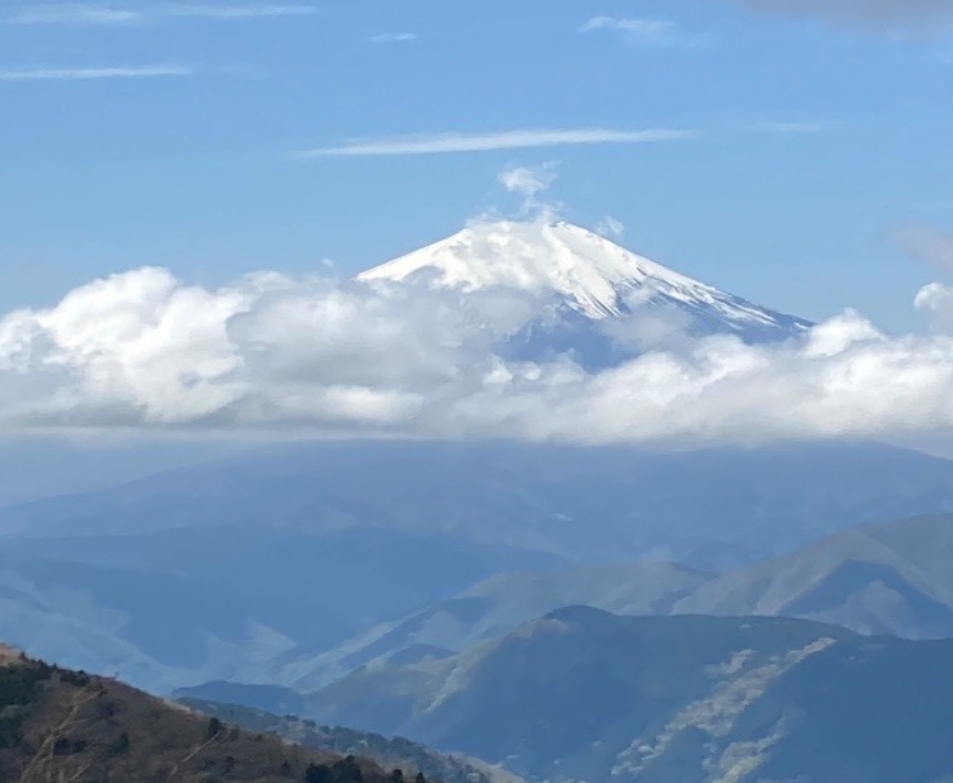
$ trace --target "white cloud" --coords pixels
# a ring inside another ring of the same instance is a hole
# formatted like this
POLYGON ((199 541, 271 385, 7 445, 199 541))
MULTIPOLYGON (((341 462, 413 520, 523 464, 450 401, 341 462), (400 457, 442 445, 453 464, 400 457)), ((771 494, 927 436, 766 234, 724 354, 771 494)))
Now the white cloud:
POLYGON ((915 302, 917 308, 928 315, 935 331, 953 334, 953 287, 947 286, 940 283, 934 283, 924 287, 917 295, 915 302))
POLYGON ((178 19, 235 20, 316 15, 320 11, 316 6, 260 3, 236 4, 217 4, 153 3, 126 6, 74 3, 24 5, 17 7, 0 17, 6 24, 25 25, 102 25, 107 26, 149 24, 178 19))
POLYGON ((180 77, 192 75, 194 71, 188 66, 169 64, 156 64, 158 65, 72 68, 8 69, 0 69, 0 81, 15 82, 42 81, 75 81, 168 77, 180 77))
MULTIPOLYGON (((462 311, 456 298, 434 300, 408 288, 377 292, 360 285, 318 280, 294 281, 275 273, 259 274, 217 291, 182 284, 164 269, 144 268, 79 287, 49 310, 14 312, 0 320, 0 433, 8 428, 233 426, 306 427, 405 425, 424 405, 489 367, 494 332, 462 311)), ((501 294, 485 310, 513 309, 501 294)))
POLYGON ((511 166, 503 170, 498 177, 499 181, 508 192, 515 193, 531 198, 549 189, 558 177, 556 170, 558 164, 554 162, 548 162, 540 165, 529 167, 511 166))
POLYGON ((374 35, 369 39, 371 43, 379 44, 392 43, 400 43, 413 42, 419 39, 415 33, 407 32, 400 33, 385 33, 374 35))
POLYGON ((689 340, 677 314, 645 311, 612 326, 619 343, 644 352, 607 371, 587 372, 566 355, 533 362, 507 360, 500 351, 500 340, 527 322, 546 303, 527 294, 494 291, 464 295, 415 285, 369 286, 316 279, 294 280, 275 273, 258 274, 217 290, 185 284, 163 269, 145 268, 80 287, 49 309, 15 311, 0 319, 0 434, 81 428, 184 429, 193 431, 385 434, 432 437, 506 437, 586 443, 615 443, 674 440, 697 442, 757 442, 794 438, 908 438, 953 426, 953 290, 938 284, 922 290, 916 305, 932 316, 940 331, 925 336, 887 337, 857 313, 847 312, 786 343, 750 346, 729 335, 689 340))
POLYGON ((620 220, 610 215, 605 217, 596 225, 596 232, 608 238, 618 240, 623 238, 625 233, 625 224, 620 220))
POLYGON ((596 442, 620 442, 667 439, 756 442, 793 438, 888 438, 904 434, 925 433, 953 423, 953 340, 946 338, 890 340, 880 336, 865 336, 873 331, 859 316, 848 314, 819 326, 822 336, 811 335, 805 343, 768 347, 745 346, 734 338, 708 338, 685 352, 655 351, 613 370, 554 388, 514 388, 505 401, 509 418, 519 417, 525 433, 533 437, 596 442), (841 344, 837 351, 814 349, 815 338, 841 344))
POLYGON ((687 349, 693 339, 690 333, 691 325, 691 317, 685 311, 672 307, 663 307, 657 306, 639 307, 646 303, 644 295, 635 294, 629 297, 626 303, 630 308, 630 312, 622 317, 606 320, 600 324, 600 331, 612 340, 613 344, 630 354, 656 350, 665 350, 682 351, 687 349))
POLYGON ((503 169, 498 176, 499 183, 509 192, 521 196, 523 200, 520 211, 523 217, 548 220, 554 219, 561 209, 562 205, 556 202, 551 203, 542 201, 539 197, 549 190, 558 178, 557 170, 559 165, 557 161, 550 161, 534 166, 520 166, 510 165, 503 169))
POLYGON ((551 147, 573 145, 630 144, 684 140, 697 137, 697 133, 693 131, 665 129, 621 130, 598 128, 540 128, 536 129, 521 129, 489 133, 440 133, 351 139, 345 144, 321 147, 297 153, 298 157, 308 158, 354 156, 391 156, 441 154, 551 147))
POLYGON ((601 30, 615 31, 624 34, 630 39, 641 44, 666 46, 675 44, 678 40, 676 25, 672 21, 631 18, 620 18, 605 16, 596 16, 588 20, 580 29, 580 32, 585 33, 601 30))

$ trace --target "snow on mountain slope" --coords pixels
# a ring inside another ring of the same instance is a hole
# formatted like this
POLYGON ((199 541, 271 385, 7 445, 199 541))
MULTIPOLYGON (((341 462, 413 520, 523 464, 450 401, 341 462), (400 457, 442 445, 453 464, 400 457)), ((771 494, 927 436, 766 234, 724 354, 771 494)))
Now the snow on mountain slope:
POLYGON ((809 322, 764 308, 673 271, 588 230, 568 223, 500 221, 475 223, 451 237, 358 275, 361 282, 404 282, 418 279, 436 288, 448 287, 470 292, 491 288, 516 289, 555 297, 557 301, 593 321, 622 317, 643 305, 673 305, 696 316, 706 332, 732 332, 774 338, 793 335, 809 327, 809 322))

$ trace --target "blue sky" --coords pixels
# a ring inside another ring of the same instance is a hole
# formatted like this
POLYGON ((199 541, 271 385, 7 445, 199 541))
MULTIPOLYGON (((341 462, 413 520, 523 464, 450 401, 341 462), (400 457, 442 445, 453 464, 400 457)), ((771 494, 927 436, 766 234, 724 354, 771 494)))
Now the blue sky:
MULTIPOLYGON (((731 0, 437 3, 432 0, 266 3, 237 0, 217 3, 3 4, 0 13, 0 311, 45 304, 95 277, 148 264, 166 266, 185 282, 223 283, 254 269, 275 269, 296 274, 325 271, 322 259, 333 258, 339 275, 350 274, 453 232, 474 214, 518 206, 496 183, 503 167, 558 161, 559 178, 551 193, 571 220, 592 226, 610 214, 626 225, 625 244, 685 273, 788 312, 819 319, 853 305, 888 330, 920 329, 911 298, 940 272, 904 253, 894 235, 908 226, 953 227, 953 40, 937 18, 915 18, 916 2, 901 4, 908 18, 850 19, 863 0, 828 4, 847 9, 843 19, 754 12, 731 0), (525 134, 526 142, 577 139, 581 130, 601 129, 609 139, 644 131, 685 131, 665 141, 596 143, 424 154, 301 155, 361 143, 370 151, 394 150, 394 137, 414 136, 418 151, 446 135, 491 137, 478 146, 502 145, 513 131, 544 129, 548 134, 525 134)), ((922 8, 945 9, 949 4, 924 2, 922 8)))

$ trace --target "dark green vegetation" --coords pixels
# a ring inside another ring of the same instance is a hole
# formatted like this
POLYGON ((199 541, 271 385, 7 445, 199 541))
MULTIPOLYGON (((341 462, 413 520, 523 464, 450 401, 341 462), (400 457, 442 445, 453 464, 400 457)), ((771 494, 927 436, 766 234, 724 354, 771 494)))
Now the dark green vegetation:
POLYGON ((517 783, 517 777, 477 760, 456 754, 445 754, 403 738, 388 738, 381 735, 346 728, 322 726, 310 721, 288 715, 283 716, 242 706, 186 698, 179 701, 192 709, 240 726, 248 731, 273 733, 297 744, 326 750, 345 755, 354 755, 369 758, 385 769, 398 768, 406 780, 422 775, 428 779, 449 783, 517 783))
POLYGON ((315 783, 402 783, 401 772, 386 772, 371 761, 289 745, 274 736, 247 733, 215 717, 201 716, 113 681, 55 667, 14 654, 0 647, 0 781, 26 783, 264 783, 287 781, 315 783))
POLYGON ((503 764, 514 773, 537 780, 635 781, 645 783, 797 781, 801 783, 936 783, 953 774, 953 641, 907 641, 889 637, 862 637, 839 628, 801 620, 688 616, 628 619, 590 608, 569 608, 529 624, 498 640, 441 661, 368 667, 313 695, 310 715, 324 722, 358 726, 388 734, 401 734, 443 750, 454 750, 503 764))
POLYGON ((0 749, 17 747, 23 741, 24 724, 29 706, 36 697, 44 682, 49 681, 53 675, 52 668, 43 663, 17 659, 16 661, 0 666, 0 749))

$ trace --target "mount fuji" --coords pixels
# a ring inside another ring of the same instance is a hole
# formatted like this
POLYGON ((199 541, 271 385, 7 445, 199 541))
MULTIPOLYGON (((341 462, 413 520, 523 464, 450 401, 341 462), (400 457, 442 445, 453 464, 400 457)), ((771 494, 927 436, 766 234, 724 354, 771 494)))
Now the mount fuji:
POLYGON ((417 283, 432 289, 454 290, 463 294, 498 291, 531 297, 541 304, 532 320, 511 336, 510 347, 523 358, 537 358, 540 353, 572 351, 588 364, 609 365, 626 353, 652 346, 673 334, 699 336, 733 333, 748 342, 780 341, 800 334, 812 326, 809 321, 769 309, 686 276, 639 255, 594 232, 566 222, 478 221, 452 236, 358 275, 358 281, 370 284, 417 283))

